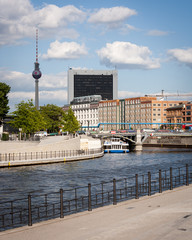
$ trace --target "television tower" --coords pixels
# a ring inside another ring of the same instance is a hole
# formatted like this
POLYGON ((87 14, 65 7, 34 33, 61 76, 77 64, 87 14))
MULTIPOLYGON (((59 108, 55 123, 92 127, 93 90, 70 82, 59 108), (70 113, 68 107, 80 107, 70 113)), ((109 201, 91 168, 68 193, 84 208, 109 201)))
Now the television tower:
POLYGON ((34 72, 33 70, 32 75, 35 80, 35 106, 37 109, 38 111, 39 109, 39 89, 38 82, 39 84, 39 79, 42 75, 42 74, 39 68, 38 57, 38 29, 36 29, 36 62, 34 63, 35 67, 34 72))

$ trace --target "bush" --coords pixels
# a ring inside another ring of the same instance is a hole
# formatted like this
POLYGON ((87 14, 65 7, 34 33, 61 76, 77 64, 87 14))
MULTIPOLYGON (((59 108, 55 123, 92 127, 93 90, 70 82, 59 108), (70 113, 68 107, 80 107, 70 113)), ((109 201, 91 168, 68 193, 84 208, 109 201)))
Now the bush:
POLYGON ((1 140, 4 141, 8 141, 9 139, 9 134, 7 133, 3 133, 2 136, 1 140))

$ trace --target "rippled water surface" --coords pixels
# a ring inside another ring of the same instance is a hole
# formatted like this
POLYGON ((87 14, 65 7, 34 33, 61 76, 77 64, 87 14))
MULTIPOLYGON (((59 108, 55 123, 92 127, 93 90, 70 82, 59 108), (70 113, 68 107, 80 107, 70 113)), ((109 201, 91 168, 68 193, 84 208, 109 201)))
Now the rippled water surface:
POLYGON ((142 152, 138 153, 120 154, 106 154, 101 158, 83 161, 65 163, 19 167, 11 168, 4 168, 0 169, 0 197, 1 201, 15 199, 37 191, 42 193, 46 193, 59 190, 60 188, 67 189, 79 186, 84 186, 89 183, 93 184, 102 182, 103 181, 109 181, 115 178, 117 179, 132 176, 136 174, 145 174, 149 171, 156 172, 160 169, 167 169, 171 167, 183 166, 187 163, 192 165, 192 150, 180 149, 145 148, 142 152))

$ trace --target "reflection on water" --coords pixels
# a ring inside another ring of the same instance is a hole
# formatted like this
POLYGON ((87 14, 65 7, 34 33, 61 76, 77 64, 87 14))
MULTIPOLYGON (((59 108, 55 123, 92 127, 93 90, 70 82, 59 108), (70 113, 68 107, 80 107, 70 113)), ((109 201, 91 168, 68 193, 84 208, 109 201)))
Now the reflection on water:
POLYGON ((37 191, 42 193, 46 193, 55 191, 59 191, 60 188, 67 189, 73 188, 79 186, 84 186, 89 183, 93 184, 111 180, 114 178, 118 179, 121 178, 130 177, 136 174, 145 174, 149 171, 156 172, 160 169, 167 169, 171 167, 183 166, 187 163, 192 165, 192 149, 182 149, 146 148, 141 152, 132 152, 128 154, 106 154, 101 158, 90 160, 75 162, 64 163, 45 165, 29 166, 13 168, 9 168, 0 169, 0 180, 1 184, 0 191, 0 197, 1 201, 15 199, 37 191))

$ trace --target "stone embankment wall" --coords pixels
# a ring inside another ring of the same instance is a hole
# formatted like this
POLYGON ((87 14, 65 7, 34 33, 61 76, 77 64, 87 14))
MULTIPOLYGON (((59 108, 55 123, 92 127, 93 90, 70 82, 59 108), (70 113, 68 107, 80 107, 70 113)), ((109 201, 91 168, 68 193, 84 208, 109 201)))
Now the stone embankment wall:
POLYGON ((51 137, 47 137, 43 139, 39 142, 21 141, 10 141, 6 142, 0 141, 0 167, 23 166, 29 165, 44 164, 56 163, 61 162, 77 161, 102 157, 104 153, 101 147, 101 141, 97 139, 93 139, 88 136, 80 136, 73 138, 66 136, 53 136, 51 137))
POLYGON ((165 147, 183 147, 192 148, 192 136, 150 136, 144 141, 143 146, 146 147, 165 147))
POLYGON ((55 151, 76 150, 86 150, 90 149, 101 148, 101 144, 100 140, 87 136, 80 136, 73 138, 69 136, 52 136, 50 137, 42 138, 40 142, 26 141, 0 141, 0 152, 1 154, 6 153, 15 153, 34 152, 40 152, 55 151))

